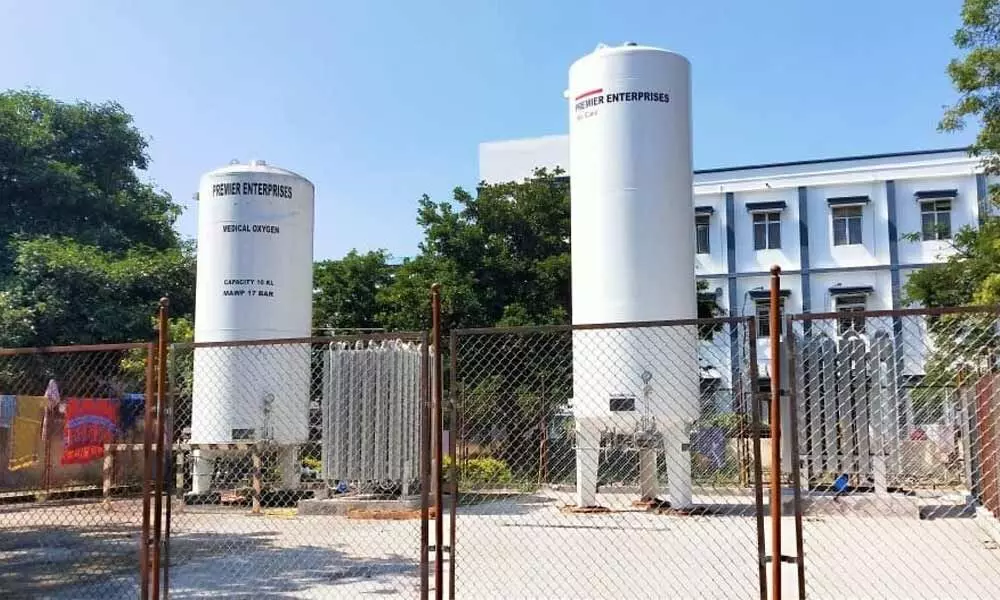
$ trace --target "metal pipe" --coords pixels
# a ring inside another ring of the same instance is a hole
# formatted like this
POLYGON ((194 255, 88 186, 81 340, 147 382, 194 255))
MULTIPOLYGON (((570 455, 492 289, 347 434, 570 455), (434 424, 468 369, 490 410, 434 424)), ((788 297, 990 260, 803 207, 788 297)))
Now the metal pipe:
POLYGON ((132 342, 130 343, 94 344, 85 344, 65 346, 32 347, 12 348, 0 348, 0 356, 40 355, 84 353, 118 351, 124 351, 144 348, 148 344, 145 342, 132 342))
POLYGON ((169 302, 167 298, 161 298, 160 303, 158 331, 158 339, 156 381, 156 438, 155 461, 156 477, 154 483, 154 496, 153 500, 154 508, 153 542, 152 547, 153 558, 152 565, 152 600, 158 600, 160 595, 160 566, 162 511, 162 499, 164 472, 163 468, 164 460, 165 422, 166 366, 166 357, 169 332, 168 314, 169 308, 169 302))
MULTIPOLYGON (((997 310, 989 305, 973 305, 967 306, 920 308, 876 310, 867 310, 863 313, 866 318, 883 318, 892 317, 896 318, 910 316, 916 317, 935 316, 955 314, 971 314, 984 313, 997 310)), ((836 312, 828 312, 824 313, 801 313, 789 315, 790 319, 796 321, 811 321, 837 319, 843 318, 843 314, 836 312)))
POLYGON ((199 348, 210 348, 276 346, 316 344, 327 344, 337 341, 349 342, 364 341, 368 342, 401 340, 420 341, 426 332, 398 331, 400 332, 372 333, 319 337, 306 337, 244 340, 197 342, 176 342, 172 345, 175 350, 189 350, 199 348))
POLYGON ((420 600, 427 600, 429 592, 429 501, 431 449, 430 430, 430 384, 429 348, 429 336, 425 334, 421 348, 420 421, 420 449, 419 453, 420 475, 421 514, 420 587, 420 600))
POLYGON ((748 324, 748 336, 750 372, 750 401, 751 405, 755 507, 758 552, 759 590, 761 600, 767 599, 766 545, 763 504, 763 475, 760 433, 762 425, 760 400, 760 395, 757 388, 759 379, 757 356, 757 323, 755 317, 750 317, 748 324))
POLYGON ((140 544, 140 581, 141 589, 140 596, 141 600, 149 600, 149 570, 150 510, 150 497, 152 473, 151 447, 153 435, 152 400, 154 393, 154 363, 156 359, 156 345, 150 342, 146 347, 146 378, 144 412, 143 443, 143 480, 142 503, 142 526, 140 544))
POLYGON ((781 571, 782 565, 781 538, 781 456, 780 355, 780 267, 776 265, 771 268, 769 320, 770 356, 770 390, 771 394, 770 411, 770 451, 771 458, 770 481, 770 500, 772 551, 771 565, 772 569, 771 588, 771 599, 778 600, 782 597, 781 571))
POLYGON ((535 334, 590 330, 629 329, 639 329, 696 326, 704 326, 742 321, 747 317, 729 317, 697 318, 667 320, 629 321, 602 323, 580 324, 512 326, 501 327, 500 326, 456 329, 456 333, 462 335, 507 334, 535 334))
POLYGON ((442 486, 443 456, 442 364, 441 327, 441 309, 440 284, 434 283, 431 289, 432 319, 432 330, 434 351, 433 364, 432 415, 434 439, 434 473, 435 537, 435 598, 439 600, 443 598, 443 551, 444 519, 442 486))
POLYGON ((455 585, 456 577, 455 572, 456 550, 456 521, 457 507, 459 500, 459 470, 456 452, 458 430, 458 412, 457 408, 459 389, 459 385, 457 370, 457 337, 451 333, 450 338, 450 353, 449 393, 450 401, 449 445, 448 454, 451 460, 450 467, 450 488, 451 502, 449 514, 449 525, 450 529, 449 542, 449 600, 455 600, 455 585))
POLYGON ((792 321, 789 317, 786 322, 786 331, 790 332, 787 346, 787 354, 789 362, 789 413, 790 453, 792 474, 795 532, 797 578, 799 598, 803 600, 806 596, 804 566, 804 547, 802 531, 802 510, 800 468, 799 433, 796 358, 796 351, 795 338, 791 335, 792 329, 792 321))

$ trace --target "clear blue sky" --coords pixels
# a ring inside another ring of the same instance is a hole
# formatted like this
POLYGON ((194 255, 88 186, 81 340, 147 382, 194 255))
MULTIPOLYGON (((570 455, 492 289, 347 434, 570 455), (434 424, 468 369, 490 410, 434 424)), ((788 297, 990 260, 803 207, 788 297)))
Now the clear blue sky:
POLYGON ((385 248, 398 256, 414 254, 421 234, 415 223, 415 203, 422 193, 446 200, 455 186, 474 188, 477 177, 477 144, 483 141, 566 132, 568 119, 563 97, 569 63, 601 42, 636 41, 685 53, 693 65, 695 164, 697 168, 964 145, 974 133, 942 134, 935 130, 943 106, 956 98, 944 69, 956 52, 950 38, 959 23, 960 0, 723 1, 469 0, 171 2, 0 0, 0 88, 33 87, 61 99, 116 100, 135 116, 137 124, 151 139, 151 180, 189 207, 177 226, 185 235, 195 235, 196 212, 189 200, 202 173, 231 161, 261 158, 307 175, 317 186, 316 258, 340 257, 349 249, 385 248))

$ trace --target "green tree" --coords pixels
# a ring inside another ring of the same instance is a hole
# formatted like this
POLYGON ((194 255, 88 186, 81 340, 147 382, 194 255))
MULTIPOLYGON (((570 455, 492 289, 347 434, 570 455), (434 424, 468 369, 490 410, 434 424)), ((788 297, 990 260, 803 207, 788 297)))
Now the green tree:
POLYGON ((181 208, 168 197, 140 179, 138 174, 148 166, 147 142, 133 124, 131 116, 115 103, 62 103, 38 92, 12 91, 0 94, 0 345, 13 346, 112 342, 150 339, 149 319, 162 295, 170 295, 174 315, 190 314, 193 308, 194 260, 193 247, 182 241, 173 226, 181 208))
MULTIPOLYGON (((961 12, 962 25, 953 35, 953 43, 965 54, 950 61, 947 71, 959 96, 958 100, 946 110, 938 126, 939 130, 950 132, 964 129, 970 118, 981 124, 969 152, 980 157, 986 174, 1000 174, 1000 0, 964 0, 961 12)), ((911 275, 904 289, 906 300, 932 307, 981 303, 992 304, 1000 301, 1000 273, 996 265, 1000 264, 1000 218, 984 214, 979 228, 962 227, 953 238, 954 253, 943 262, 923 268, 911 275)), ((997 205, 998 191, 994 185, 990 190, 991 201, 997 205)))
POLYGON ((379 294, 392 283, 393 266, 389 264, 390 254, 382 249, 361 254, 353 250, 340 260, 329 260, 317 262, 314 268, 314 284, 315 292, 313 302, 314 328, 335 329, 380 328, 379 315, 382 311, 379 294))
MULTIPOLYGON (((420 200, 417 220, 424 232, 419 255, 400 266, 391 285, 378 294, 383 310, 378 320, 387 327, 394 329, 417 329, 429 327, 427 303, 430 285, 435 282, 442 283, 442 310, 446 328, 467 327, 564 324, 570 322, 571 309, 570 216, 569 183, 562 170, 537 169, 533 177, 517 182, 480 185, 475 196, 460 188, 454 189, 452 202, 436 203, 425 195, 420 200)), ((701 294, 698 299, 699 317, 719 316, 721 312, 713 297, 701 294)), ((707 291, 707 284, 699 280, 698 291, 707 291)))
POLYGON ((953 42, 957 48, 965 52, 963 57, 951 59, 947 71, 960 98, 947 109, 939 125, 941 131, 955 131, 964 129, 967 119, 971 117, 981 123, 976 138, 970 149, 975 155, 983 156, 988 171, 995 174, 1000 168, 1000 157, 996 154, 1000 146, 1000 0, 964 0, 961 12, 962 26, 953 34, 953 42))
MULTIPOLYGON (((950 61, 947 71, 959 96, 957 101, 947 109, 938 125, 940 131, 952 132, 964 129, 969 119, 978 122, 979 126, 975 140, 970 147, 970 153, 981 158, 985 174, 1000 173, 1000 44, 1000 0, 964 0, 961 12, 962 24, 953 36, 953 42, 963 55, 950 61)), ((929 307, 943 307, 976 304, 997 304, 1000 299, 1000 217, 981 214, 978 227, 965 226, 956 232, 951 241, 952 251, 943 262, 922 268, 910 276, 903 290, 905 301, 929 307)), ((965 374, 975 372, 996 349, 997 342, 992 314, 953 314, 925 319, 933 351, 928 354, 921 386, 911 392, 914 404, 933 418, 940 412, 943 400, 965 374)), ((998 189, 994 186, 989 190, 992 204, 998 204, 998 189)), ((916 234, 907 234, 909 239, 919 239, 916 234)))
POLYGON ((460 188, 454 190, 452 202, 436 203, 425 195, 419 202, 417 222, 425 230, 419 256, 401 265, 394 283, 382 296, 386 306, 384 320, 391 326, 410 329, 428 326, 427 289, 435 281, 442 284, 443 303, 448 327, 460 327, 505 324, 540 324, 568 322, 569 312, 569 206, 568 184, 558 171, 538 170, 535 177, 521 182, 480 185, 475 196, 460 188))
MULTIPOLYGON (((571 321, 570 184, 562 171, 540 169, 524 181, 479 185, 475 195, 456 187, 450 202, 435 202, 425 195, 419 202, 417 221, 425 233, 417 256, 398 267, 391 284, 378 295, 382 311, 377 321, 389 329, 424 329, 430 326, 429 289, 434 282, 442 284, 442 313, 445 328, 567 324, 571 321)), ((453 380, 462 382, 463 439, 485 446, 480 449, 506 461, 519 479, 539 477, 540 438, 556 412, 566 404, 572 392, 572 335, 568 330, 495 335, 463 340, 470 348, 458 350, 467 360, 460 360, 453 380)), ((711 294, 698 294, 699 317, 718 316, 721 312, 711 294)), ((709 285, 699 281, 698 290, 706 293, 709 285)))

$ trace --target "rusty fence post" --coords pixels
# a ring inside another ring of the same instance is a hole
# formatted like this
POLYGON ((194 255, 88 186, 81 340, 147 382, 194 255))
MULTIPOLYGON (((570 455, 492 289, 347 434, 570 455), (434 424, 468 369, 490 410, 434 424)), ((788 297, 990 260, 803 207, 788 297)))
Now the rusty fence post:
POLYGON ((166 359, 169 330, 169 301, 165 298, 161 298, 159 307, 158 328, 158 339, 156 357, 156 407, 154 469, 155 473, 153 505, 152 578, 151 584, 153 600, 158 600, 160 596, 160 574, 163 487, 164 477, 165 407, 166 383, 166 359))
POLYGON ((154 379, 155 374, 154 367, 156 359, 156 344, 150 342, 146 349, 146 375, 143 434, 143 479, 142 502, 142 524, 140 546, 140 600, 148 600, 150 591, 150 515, 152 472, 153 464, 151 454, 153 439, 153 411, 152 400, 155 388, 154 379))
POLYGON ((770 502, 772 547, 771 566, 771 599, 778 600, 782 597, 782 587, 781 516, 782 512, 781 499, 781 423, 780 388, 781 384, 780 345, 781 324, 780 317, 780 267, 776 265, 771 268, 769 320, 770 358, 770 450, 771 463, 770 468, 770 502))
POLYGON ((442 368, 441 321, 441 309, 440 284, 436 283, 431 287, 433 354, 432 420, 433 447, 433 483, 435 516, 435 536, 434 540, 435 560, 434 567, 435 599, 443 599, 443 580, 444 520, 442 478, 443 466, 443 441, 442 368))

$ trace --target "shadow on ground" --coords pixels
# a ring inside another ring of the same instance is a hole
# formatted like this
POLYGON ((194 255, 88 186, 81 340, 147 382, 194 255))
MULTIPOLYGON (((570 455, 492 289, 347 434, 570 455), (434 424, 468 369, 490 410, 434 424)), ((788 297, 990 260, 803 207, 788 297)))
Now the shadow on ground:
MULTIPOLYGON (((320 587, 330 596, 409 594, 401 586, 416 585, 418 565, 411 559, 394 555, 372 558, 349 556, 339 547, 293 546, 279 545, 276 532, 265 531, 250 533, 193 533, 172 535, 170 542, 170 597, 179 599, 204 597, 284 599, 320 587), (337 591, 338 586, 355 585, 351 590, 337 591)), ((6 518, 0 531, 0 599, 51 598, 79 600, 90 598, 109 600, 120 598, 131 600, 138 597, 140 524, 50 525, 11 526, 6 518)))

